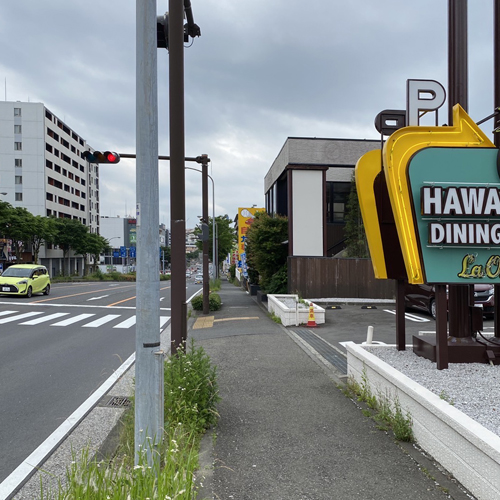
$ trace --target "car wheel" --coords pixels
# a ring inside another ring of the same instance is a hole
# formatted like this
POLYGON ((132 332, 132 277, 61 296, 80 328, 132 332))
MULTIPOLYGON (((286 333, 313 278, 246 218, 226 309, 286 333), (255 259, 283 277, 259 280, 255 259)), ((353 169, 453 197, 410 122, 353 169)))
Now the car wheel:
POLYGON ((434 299, 431 299, 430 303, 429 304, 429 311, 433 318, 435 319, 436 317, 436 304, 434 299))
POLYGON ((50 291, 50 285, 48 284, 45 289, 44 291, 44 295, 49 295, 50 291))
POLYGON ((27 291, 26 293, 26 297, 31 298, 32 296, 32 288, 33 287, 29 286, 27 291))

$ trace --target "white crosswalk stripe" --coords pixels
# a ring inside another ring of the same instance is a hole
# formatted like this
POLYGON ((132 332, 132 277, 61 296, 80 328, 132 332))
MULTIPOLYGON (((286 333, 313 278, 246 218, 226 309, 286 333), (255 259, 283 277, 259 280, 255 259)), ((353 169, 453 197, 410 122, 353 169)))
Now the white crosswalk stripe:
POLYGON ((17 313, 19 311, 1 311, 0 314, 0 316, 5 316, 5 315, 17 313))
POLYGON ((114 314, 111 314, 104 316, 82 326, 85 327, 93 328, 101 326, 104 324, 109 322, 121 316, 119 315, 114 314))
POLYGON ((47 316, 39 317, 35 319, 31 320, 21 323, 23 325, 35 325, 39 324, 43 322, 47 322, 52 320, 63 316, 66 316, 70 313, 55 313, 47 316))
POLYGON ((113 328, 128 328, 136 324, 136 316, 134 315, 126 320, 114 326, 113 328))
POLYGON ((93 316, 96 314, 86 313, 85 314, 81 314, 53 324, 50 326, 67 326, 78 322, 93 316))
POLYGON ((14 316, 11 316, 7 318, 4 318, 0 319, 0 324, 3 324, 20 320, 26 318, 38 315, 43 314, 43 312, 28 312, 30 313, 25 313, 14 316))

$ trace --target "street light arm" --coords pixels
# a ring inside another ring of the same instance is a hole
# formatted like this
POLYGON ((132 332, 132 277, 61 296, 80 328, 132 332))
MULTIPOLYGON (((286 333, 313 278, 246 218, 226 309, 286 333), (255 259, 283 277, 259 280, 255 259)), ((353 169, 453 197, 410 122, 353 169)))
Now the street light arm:
POLYGON ((187 21, 188 35, 193 38, 197 36, 201 36, 201 30, 199 26, 194 23, 194 18, 193 14, 190 0, 184 0, 184 8, 186 16, 187 21))

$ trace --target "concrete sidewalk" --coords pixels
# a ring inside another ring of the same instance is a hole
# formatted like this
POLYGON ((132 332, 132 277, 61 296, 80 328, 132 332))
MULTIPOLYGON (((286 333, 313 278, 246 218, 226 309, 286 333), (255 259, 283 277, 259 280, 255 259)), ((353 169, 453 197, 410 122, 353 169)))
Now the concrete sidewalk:
POLYGON ((203 490, 197 498, 249 500, 289 500, 400 499, 425 500, 450 498, 471 499, 460 486, 439 470, 431 460, 413 446, 396 444, 392 435, 379 430, 371 419, 364 416, 360 408, 343 394, 337 385, 342 374, 336 367, 322 361, 289 330, 273 322, 256 300, 242 289, 223 281, 220 293, 223 304, 222 309, 201 320, 190 318, 188 337, 203 347, 217 367, 221 401, 218 406, 220 419, 215 431, 216 438, 209 434, 204 441, 202 460, 206 463, 201 473, 206 476, 203 490))

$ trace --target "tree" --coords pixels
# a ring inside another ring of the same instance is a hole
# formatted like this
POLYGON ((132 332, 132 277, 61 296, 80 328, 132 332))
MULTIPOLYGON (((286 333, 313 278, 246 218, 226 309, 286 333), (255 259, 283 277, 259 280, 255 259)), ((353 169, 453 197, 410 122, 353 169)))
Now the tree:
POLYGON ((22 261, 22 255, 31 239, 33 232, 33 225, 34 217, 25 207, 16 207, 11 210, 9 214, 9 221, 10 225, 9 232, 9 236, 12 241, 12 247, 15 253, 17 262, 22 261))
POLYGON ((346 245, 346 252, 348 257, 353 257, 364 258, 369 257, 367 242, 356 188, 354 172, 351 179, 351 188, 346 209, 345 225, 346 245))
POLYGON ((32 249, 33 257, 33 262, 38 265, 38 258, 41 246, 46 242, 44 241, 49 241, 52 233, 51 229, 51 225, 50 218, 39 216, 35 216, 32 222, 32 232, 30 240, 32 249))
POLYGON ((66 270, 70 275, 69 266, 69 254, 70 250, 81 249, 85 247, 85 238, 88 232, 88 227, 83 225, 82 223, 75 219, 63 218, 54 218, 54 233, 51 237, 54 244, 58 245, 63 252, 63 259, 67 261, 66 270))
MULTIPOLYGON (((101 253, 110 248, 108 240, 102 236, 96 233, 86 233, 84 237, 75 242, 73 249, 76 254, 80 254, 85 257, 89 255, 93 257, 94 262, 99 262, 99 257, 101 253)), ((86 268, 84 274, 88 274, 88 270, 86 268)), ((84 261, 86 266, 86 258, 84 261)))
POLYGON ((170 267, 171 261, 171 247, 167 246, 163 246, 162 248, 161 246, 162 252, 162 261, 164 258, 165 266, 166 267, 170 267))
POLYGON ((271 217, 265 212, 257 212, 253 222, 246 234, 246 253, 249 266, 256 270, 260 277, 260 282, 262 289, 268 293, 287 293, 287 265, 288 247, 286 243, 288 239, 288 218, 280 216, 271 217))
MULTIPOLYGON (((231 227, 232 221, 226 213, 224 216, 215 216, 217 241, 217 255, 219 263, 223 261, 231 250, 236 240, 236 236, 234 227, 231 227)), ((209 218, 209 242, 213 242, 213 218, 209 218)), ((209 243, 209 260, 213 261, 213 245, 209 243)), ((194 234, 198 235, 201 234, 201 227, 199 224, 194 230, 194 234)), ((196 245, 201 252, 203 248, 203 245, 201 241, 197 241, 196 245)))

